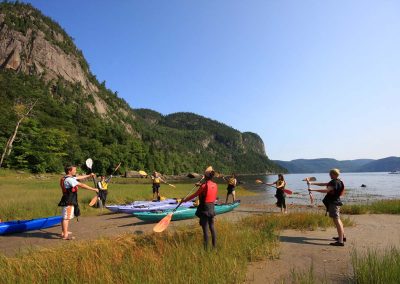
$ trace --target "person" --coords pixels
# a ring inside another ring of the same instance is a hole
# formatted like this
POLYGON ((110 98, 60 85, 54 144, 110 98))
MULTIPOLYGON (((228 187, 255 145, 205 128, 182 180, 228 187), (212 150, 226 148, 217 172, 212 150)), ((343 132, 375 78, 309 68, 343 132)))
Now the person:
POLYGON ((276 192, 275 196, 277 200, 276 205, 281 209, 281 213, 287 214, 287 210, 286 203, 285 199, 286 195, 284 191, 286 184, 286 182, 282 174, 278 174, 278 180, 273 183, 268 184, 268 183, 265 185, 271 186, 275 186, 276 188, 276 192))
POLYGON ((71 232, 68 231, 69 223, 76 215, 77 218, 80 214, 77 192, 79 187, 97 192, 98 194, 98 189, 89 186, 78 181, 80 180, 95 176, 93 173, 88 175, 76 176, 76 166, 69 165, 65 167, 65 171, 66 175, 60 179, 60 186, 63 194, 58 206, 62 207, 62 221, 61 225, 62 229, 61 238, 64 240, 69 240, 73 238, 70 236, 71 232))
POLYGON ((330 245, 337 246, 343 246, 346 239, 344 235, 344 229, 343 224, 340 218, 340 208, 343 204, 340 197, 344 194, 344 186, 343 182, 339 179, 340 171, 339 169, 331 169, 329 173, 331 181, 327 183, 320 183, 312 182, 307 178, 306 180, 309 185, 315 185, 319 186, 326 187, 326 189, 310 189, 308 190, 323 193, 327 193, 323 200, 329 214, 329 217, 331 217, 336 227, 338 233, 338 237, 332 238, 337 241, 330 243, 330 245))
POLYGON ((206 250, 208 247, 209 239, 208 230, 210 230, 212 241, 212 247, 215 248, 216 246, 216 234, 214 226, 215 206, 215 201, 217 200, 218 188, 217 184, 213 182, 213 178, 215 173, 211 166, 205 170, 204 177, 204 183, 198 183, 199 189, 193 194, 185 198, 182 202, 187 202, 198 196, 199 198, 199 205, 196 211, 196 216, 200 218, 199 223, 202 228, 203 233, 204 247, 206 250))
POLYGON ((104 207, 106 203, 108 192, 108 184, 112 176, 110 176, 107 180, 103 174, 101 177, 101 179, 97 184, 97 186, 99 190, 99 197, 101 202, 98 202, 98 206, 100 203, 102 207, 104 207))
POLYGON ((223 178, 227 181, 228 184, 227 189, 226 202, 224 203, 228 203, 229 194, 230 196, 231 194, 233 198, 233 202, 235 202, 236 198, 235 197, 235 188, 237 185, 237 177, 235 173, 232 173, 231 177, 227 179, 223 178))
POLYGON ((151 176, 153 182, 152 186, 153 194, 153 200, 156 200, 157 197, 157 201, 160 201, 161 198, 159 190, 160 190, 160 186, 161 182, 166 182, 161 178, 160 174, 155 171, 154 171, 152 175, 151 176))

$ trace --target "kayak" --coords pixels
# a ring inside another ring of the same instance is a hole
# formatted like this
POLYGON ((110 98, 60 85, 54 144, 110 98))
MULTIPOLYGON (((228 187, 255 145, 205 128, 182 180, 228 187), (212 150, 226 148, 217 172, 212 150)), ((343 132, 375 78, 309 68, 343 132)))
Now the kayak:
MULTIPOLYGON (((159 202, 141 203, 137 204, 119 205, 114 205, 106 206, 107 209, 113 212, 123 213, 130 214, 134 213, 143 212, 162 210, 174 209, 178 204, 177 200, 173 200, 169 202, 159 202)), ((181 207, 185 208, 193 206, 193 201, 188 201, 190 202, 185 202, 181 204, 181 207)))
MULTIPOLYGON (((173 211, 171 210, 159 210, 157 211, 143 212, 137 213, 133 213, 134 216, 143 221, 153 222, 157 222, 173 211)), ((196 217, 195 213, 197 209, 196 207, 183 208, 179 207, 172 216, 172 220, 179 220, 190 219, 196 217)), ((229 212, 231 211, 240 205, 240 200, 233 203, 225 204, 215 204, 215 212, 217 215, 229 212)))
POLYGON ((53 216, 53 217, 33 219, 29 220, 23 220, 13 221, 1 222, 0 225, 0 235, 6 234, 17 233, 34 230, 38 230, 55 226, 61 223, 62 217, 60 216, 53 216))

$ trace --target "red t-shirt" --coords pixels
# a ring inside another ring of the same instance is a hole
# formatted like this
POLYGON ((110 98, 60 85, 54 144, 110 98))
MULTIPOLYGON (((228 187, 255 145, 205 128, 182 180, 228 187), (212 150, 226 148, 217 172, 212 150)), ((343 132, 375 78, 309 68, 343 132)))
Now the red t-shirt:
POLYGON ((197 197, 198 195, 200 200, 204 200, 205 203, 213 203, 216 201, 217 197, 218 189, 217 184, 212 181, 207 181, 206 183, 202 184, 198 190, 193 194, 185 199, 187 202, 187 200, 191 200, 196 197, 197 197))

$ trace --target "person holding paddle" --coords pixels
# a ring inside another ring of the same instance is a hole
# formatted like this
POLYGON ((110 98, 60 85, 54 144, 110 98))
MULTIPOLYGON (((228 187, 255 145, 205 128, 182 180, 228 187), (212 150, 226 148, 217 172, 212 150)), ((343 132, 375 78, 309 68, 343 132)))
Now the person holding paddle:
POLYGON ((212 181, 215 173, 211 166, 205 170, 204 177, 205 183, 198 183, 199 189, 193 194, 183 199, 182 202, 189 201, 198 196, 200 203, 197 208, 196 215, 200 219, 199 223, 202 228, 204 241, 204 248, 207 249, 209 240, 208 230, 210 230, 211 235, 212 239, 212 245, 214 249, 216 246, 216 234, 214 226, 215 206, 215 202, 217 198, 218 190, 217 184, 212 181))
POLYGON ((102 203, 98 202, 98 206, 99 205, 101 204, 104 207, 106 203, 108 192, 108 184, 111 178, 112 178, 112 174, 107 180, 104 175, 102 175, 100 180, 97 184, 98 190, 99 188, 99 197, 102 203))
POLYGON ((157 197, 157 202, 158 200, 159 202, 161 198, 160 193, 159 191, 161 182, 166 182, 161 178, 160 174, 155 171, 154 171, 152 175, 151 174, 151 178, 153 182, 152 188, 153 192, 153 200, 155 200, 156 198, 154 197, 157 197))
POLYGON ((78 199, 77 192, 79 187, 97 192, 99 190, 78 181, 80 180, 96 176, 92 173, 88 175, 76 176, 76 166, 70 165, 65 167, 65 171, 66 175, 60 179, 60 186, 63 194, 58 206, 62 207, 62 224, 61 222, 62 229, 61 238, 64 240, 68 240, 73 239, 68 236, 72 233, 68 231, 69 221, 76 216, 77 218, 80 214, 78 203, 78 199))
POLYGON ((231 177, 227 179, 224 176, 223 179, 228 182, 227 191, 226 202, 224 203, 228 203, 229 194, 230 196, 231 194, 233 198, 233 202, 235 202, 235 188, 237 185, 237 177, 235 173, 232 173, 231 177))
POLYGON ((308 185, 315 185, 325 187, 327 188, 322 190, 314 189, 309 189, 309 191, 313 191, 323 193, 327 193, 323 200, 323 202, 327 208, 329 215, 332 219, 337 229, 338 237, 332 238, 337 241, 329 244, 335 246, 344 246, 344 242, 346 239, 344 236, 344 229, 343 224, 340 218, 340 208, 343 204, 341 201, 340 196, 342 196, 344 192, 344 184, 339 178, 340 173, 339 169, 331 169, 329 173, 331 181, 327 183, 321 183, 311 182, 308 177, 306 180, 308 185))
POLYGON ((277 199, 276 205, 281 209, 281 213, 287 214, 287 209, 285 199, 286 195, 284 189, 285 191, 286 182, 282 174, 278 174, 278 180, 273 183, 269 183, 271 184, 266 183, 266 185, 270 186, 274 186, 274 184, 276 188, 276 192, 275 196, 277 199))

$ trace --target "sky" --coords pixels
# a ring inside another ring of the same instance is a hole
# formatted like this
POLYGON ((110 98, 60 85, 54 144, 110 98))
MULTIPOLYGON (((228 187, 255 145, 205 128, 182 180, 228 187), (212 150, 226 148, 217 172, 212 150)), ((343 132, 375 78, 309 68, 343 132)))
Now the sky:
POLYGON ((128 102, 132 108, 149 108, 165 114, 183 111, 192 112, 220 121, 241 131, 251 131, 259 134, 264 141, 269 158, 283 160, 330 157, 338 159, 381 158, 388 156, 399 156, 400 136, 399 110, 400 102, 400 1, 351 1, 245 0, 165 1, 144 0, 140 1, 56 0, 33 0, 28 2, 55 20, 73 37, 76 44, 83 52, 93 72, 100 81, 106 81, 106 86, 128 102))

